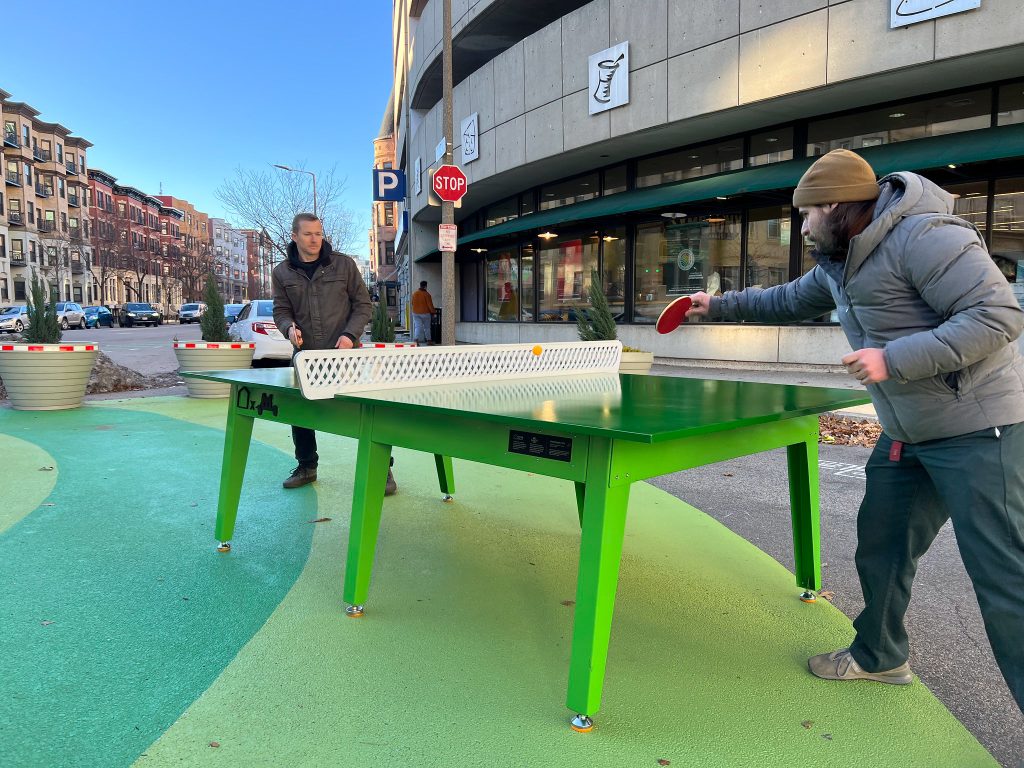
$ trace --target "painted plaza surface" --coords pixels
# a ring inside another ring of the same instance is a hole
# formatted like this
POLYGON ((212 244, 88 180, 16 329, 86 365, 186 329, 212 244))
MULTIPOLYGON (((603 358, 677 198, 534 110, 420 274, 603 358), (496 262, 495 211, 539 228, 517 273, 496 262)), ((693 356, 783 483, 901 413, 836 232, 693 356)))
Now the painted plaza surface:
POLYGON ((216 555, 213 532, 226 403, 159 398, 97 403, 67 413, 0 412, 0 447, 10 459, 0 520, 0 741, 4 766, 237 765, 576 765, 789 766, 989 766, 993 760, 923 686, 839 685, 813 679, 804 668, 806 656, 843 645, 853 636, 849 621, 824 601, 810 607, 797 600, 792 573, 697 510, 644 483, 633 486, 602 709, 592 734, 570 732, 564 703, 580 528, 571 483, 456 461, 459 492, 453 505, 440 503, 431 456, 396 450, 400 494, 386 501, 366 619, 344 619, 341 588, 355 451, 355 441, 324 436, 319 483, 296 492, 282 492, 279 482, 293 464, 287 427, 257 422, 231 554, 216 555))

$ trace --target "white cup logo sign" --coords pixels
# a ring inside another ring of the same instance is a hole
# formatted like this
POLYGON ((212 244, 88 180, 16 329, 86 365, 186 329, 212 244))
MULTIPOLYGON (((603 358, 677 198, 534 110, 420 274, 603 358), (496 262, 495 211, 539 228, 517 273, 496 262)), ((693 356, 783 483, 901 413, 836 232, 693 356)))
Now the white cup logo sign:
POLYGON ((981 0, 890 0, 890 28, 897 28, 940 17, 980 8, 981 0))
POLYGON ((589 80, 589 114, 592 115, 627 104, 629 100, 629 64, 628 41, 627 41, 590 56, 588 60, 589 80))

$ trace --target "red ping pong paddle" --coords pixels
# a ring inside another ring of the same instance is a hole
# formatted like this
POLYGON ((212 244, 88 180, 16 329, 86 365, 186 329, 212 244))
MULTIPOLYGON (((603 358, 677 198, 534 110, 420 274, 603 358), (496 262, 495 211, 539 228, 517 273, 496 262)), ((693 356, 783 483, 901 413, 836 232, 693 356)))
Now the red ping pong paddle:
POLYGON ((688 296, 682 296, 669 303, 661 313, 656 324, 656 329, 659 334, 666 334, 676 329, 681 323, 686 322, 686 314, 690 309, 692 305, 692 299, 688 296))

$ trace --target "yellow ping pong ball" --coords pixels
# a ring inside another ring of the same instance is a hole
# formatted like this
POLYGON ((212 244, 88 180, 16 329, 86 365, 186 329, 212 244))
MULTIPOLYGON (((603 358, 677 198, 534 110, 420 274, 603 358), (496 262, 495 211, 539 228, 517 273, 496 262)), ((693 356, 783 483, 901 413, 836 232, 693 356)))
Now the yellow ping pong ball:
POLYGON ((540 345, 536 345, 532 347, 532 353, 537 356, 541 355, 543 351, 542 347, 540 345))

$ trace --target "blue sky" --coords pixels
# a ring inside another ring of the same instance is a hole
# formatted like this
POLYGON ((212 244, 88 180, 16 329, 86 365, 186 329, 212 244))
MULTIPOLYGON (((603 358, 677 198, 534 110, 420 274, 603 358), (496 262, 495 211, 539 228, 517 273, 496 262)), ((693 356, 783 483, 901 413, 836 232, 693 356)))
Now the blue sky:
MULTIPOLYGON (((391 1, 365 0, 216 2, 131 3, 115 0, 86 4, 58 0, 42 6, 27 2, 6 2, 0 17, 4 54, 0 70, 0 88, 40 111, 39 119, 60 123, 94 144, 87 162, 150 194, 169 194, 186 199, 214 217, 225 214, 213 191, 239 167, 265 169, 274 163, 303 167, 323 175, 336 165, 339 175, 347 175, 346 206, 362 216, 363 232, 369 224, 373 150, 393 78, 391 48, 391 1)), ((365 235, 356 240, 352 252, 366 256, 368 250, 365 235)))

